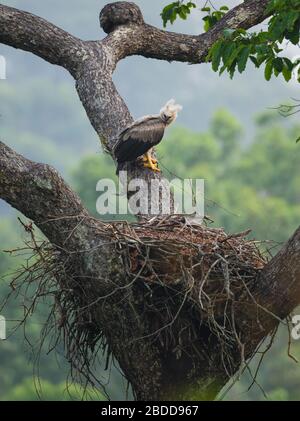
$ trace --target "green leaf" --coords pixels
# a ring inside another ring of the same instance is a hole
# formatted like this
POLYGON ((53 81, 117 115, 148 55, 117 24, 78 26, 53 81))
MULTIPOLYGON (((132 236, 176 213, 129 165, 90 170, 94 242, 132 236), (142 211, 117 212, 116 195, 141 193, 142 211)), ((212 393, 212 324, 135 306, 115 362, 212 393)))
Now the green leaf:
POLYGON ((186 20, 187 18, 187 13, 182 7, 179 11, 179 15, 181 19, 186 20))
POLYGON ((268 13, 272 12, 278 7, 279 7, 282 2, 282 0, 274 0, 270 1, 266 9, 266 13, 268 13))
POLYGON ((212 15, 211 18, 211 27, 215 25, 218 21, 218 18, 216 16, 212 15))
POLYGON ((289 31, 293 31, 294 29, 295 24, 299 17, 299 13, 296 11, 293 10, 288 12, 288 21, 287 30, 289 31))
POLYGON ((175 22, 177 15, 177 11, 174 9, 171 14, 170 19, 169 19, 171 24, 173 24, 175 22))
POLYGON ((238 59, 238 71, 241 73, 245 70, 248 59, 250 53, 251 47, 249 46, 245 46, 241 51, 239 56, 238 59))
POLYGON ((224 15, 224 13, 220 11, 216 11, 212 13, 212 16, 216 18, 216 22, 217 21, 221 20, 224 15))
POLYGON ((296 143, 300 142, 300 136, 296 139, 296 143))
POLYGON ((270 39, 270 35, 268 31, 261 31, 257 36, 257 41, 260 43, 265 43, 269 41, 270 39))
POLYGON ((266 80, 269 81, 271 78, 273 70, 273 61, 271 60, 267 62, 265 68, 264 75, 266 80))
POLYGON ((227 66, 223 65, 220 70, 219 73, 219 77, 227 68, 227 66))
POLYGON ((294 66, 291 60, 285 57, 282 58, 284 65, 284 67, 286 67, 291 71, 292 71, 294 66))
POLYGON ((222 56, 223 64, 224 64, 226 68, 226 66, 230 57, 232 56, 234 52, 237 47, 235 43, 234 42, 230 42, 225 44, 223 49, 222 50, 222 56))
POLYGON ((273 60, 273 66, 275 70, 279 73, 282 72, 283 68, 283 62, 282 58, 278 57, 273 60))
POLYGON ((207 32, 211 27, 211 18, 210 16, 206 16, 203 18, 204 24, 204 31, 207 32))
MULTIPOLYGON (((294 26, 294 29, 291 30, 286 33, 286 38, 290 41, 295 45, 297 45, 299 42, 300 20, 300 16, 297 21, 294 26)), ((298 14, 300 15, 300 13, 298 14)))
POLYGON ((219 67, 222 54, 222 41, 218 41, 214 46, 213 48, 212 57, 212 69, 215 71, 217 71, 219 67))
POLYGON ((257 55, 257 57, 256 58, 259 65, 260 66, 263 62, 268 61, 268 60, 273 58, 272 54, 270 57, 270 54, 265 54, 263 55, 257 55))
POLYGON ((231 67, 231 65, 235 62, 236 64, 236 59, 240 53, 241 51, 244 47, 243 45, 240 45, 236 43, 234 43, 235 48, 234 49, 231 55, 227 61, 227 67, 231 67))
POLYGON ((235 61, 234 59, 230 66, 228 70, 231 80, 232 79, 234 75, 237 63, 236 59, 235 61))
POLYGON ((284 66, 282 70, 282 73, 286 82, 287 82, 291 79, 292 75, 291 69, 290 71, 287 67, 284 66))
POLYGON ((238 28, 237 30, 236 28, 236 32, 243 35, 247 35, 247 31, 246 30, 242 28, 238 28))
POLYGON ((179 5, 179 1, 176 2, 174 2, 164 7, 163 12, 162 10, 161 16, 163 21, 163 25, 165 28, 167 23, 169 20, 172 24, 176 18, 176 9, 179 5))
POLYGON ((260 65, 255 56, 251 56, 249 57, 254 64, 256 68, 259 68, 260 65))
POLYGON ((256 51, 257 53, 262 55, 263 54, 269 54, 270 52, 270 47, 268 45, 264 44, 258 44, 260 45, 256 45, 256 51))
POLYGON ((230 9, 225 5, 223 6, 222 7, 221 5, 220 10, 227 11, 230 9))
POLYGON ((190 1, 186 4, 185 3, 184 5, 182 1, 176 1, 166 6, 163 10, 161 14, 161 15, 163 22, 163 26, 166 27, 166 25, 169 21, 172 25, 178 16, 182 19, 186 20, 191 11, 191 9, 196 7, 195 3, 194 3, 190 1))

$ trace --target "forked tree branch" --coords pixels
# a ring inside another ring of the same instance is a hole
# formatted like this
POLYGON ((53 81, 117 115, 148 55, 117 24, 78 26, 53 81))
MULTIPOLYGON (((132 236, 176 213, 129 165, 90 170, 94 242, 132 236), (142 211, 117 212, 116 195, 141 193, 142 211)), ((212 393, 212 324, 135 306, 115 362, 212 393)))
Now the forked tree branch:
MULTIPOLYGON (((45 164, 36 163, 23 157, 0 141, 0 197, 35 223, 53 244, 63 248, 66 243, 66 233, 74 229, 80 220, 88 216, 88 213, 77 196, 64 181, 54 168, 45 164)), ((69 240, 75 242, 72 244, 68 243, 67 247, 74 250, 78 250, 78 238, 76 235, 69 240)))
MULTIPOLYGON (((225 367, 217 367, 214 363, 220 356, 216 349, 215 343, 206 327, 199 327, 199 338, 186 345, 193 358, 187 353, 177 358, 172 350, 165 354, 158 342, 149 337, 149 330, 152 326, 152 316, 144 317, 143 289, 137 282, 137 275, 129 286, 120 252, 120 243, 115 250, 111 243, 116 244, 119 233, 112 228, 90 217, 77 196, 65 183, 55 170, 47 165, 32 163, 0 142, 0 197, 6 201, 36 223, 53 245, 64 257, 66 276, 71 279, 75 294, 80 284, 80 299, 91 298, 95 304, 92 323, 93 329, 102 329, 113 352, 140 399, 159 399, 168 397, 173 392, 169 390, 174 383, 180 388, 189 382, 204 388, 203 396, 213 396, 222 382, 226 382, 229 377, 225 367)), ((203 62, 211 45, 222 35, 224 28, 249 28, 266 19, 265 11, 268 0, 248 0, 233 9, 213 28, 205 34, 193 36, 165 32, 146 24, 139 9, 134 3, 118 2, 106 6, 100 14, 100 23, 108 35, 103 41, 83 41, 76 38, 39 17, 0 4, 0 42, 31 52, 50 62, 64 67, 74 76, 78 93, 93 126, 99 135, 105 148, 111 155, 119 133, 133 119, 112 81, 112 74, 119 60, 130 55, 138 55, 171 61, 175 60, 196 63, 203 62)), ((279 320, 287 316, 300 302, 300 228, 278 254, 265 267, 251 283, 251 300, 248 295, 234 303, 239 331, 245 347, 244 355, 250 357, 260 343, 277 325, 279 320)), ((129 176, 137 176, 148 181, 160 176, 133 163, 129 168, 129 176)), ((176 263, 182 268, 181 262, 172 260, 172 265, 162 254, 160 258, 165 272, 174 274, 174 280, 179 280, 182 273, 174 273, 176 263)), ((179 316, 184 327, 191 322, 190 307, 187 312, 179 316)), ((233 364, 238 368, 241 359, 232 353, 233 364)), ((142 245, 133 237, 132 244, 138 248, 142 245)))
MULTIPOLYGON (((91 123, 98 134, 105 150, 113 156, 113 148, 117 141, 120 131, 134 121, 125 103, 119 94, 112 80, 112 75, 119 60, 131 55, 140 55, 170 61, 175 60, 199 63, 204 61, 209 48, 222 34, 224 28, 229 27, 235 28, 239 27, 248 28, 264 20, 266 16, 264 12, 268 0, 249 0, 232 9, 213 29, 204 34, 195 36, 178 34, 160 30, 145 23, 139 7, 133 3, 121 1, 106 5, 100 13, 100 24, 109 35, 101 41, 82 41, 43 19, 31 14, 0 4, 0 42, 18 48, 31 52, 54 64, 60 65, 67 69, 75 78, 77 91, 91 123)), ((140 213, 145 214, 151 214, 151 204, 150 183, 153 178, 163 180, 162 173, 156 173, 135 162, 123 167, 127 172, 129 181, 133 178, 144 179, 146 183, 143 195, 148 197, 148 206, 140 213)), ((165 192, 167 183, 162 187, 165 192)), ((175 210, 171 202, 171 211, 175 210)))
MULTIPOLYGON (((263 21, 266 17, 265 10, 268 0, 249 0, 234 8, 213 28, 205 34, 193 36, 174 33, 160 30, 145 23, 141 12, 137 5, 127 2, 118 2, 106 5, 101 12, 100 21, 103 29, 110 34, 101 41, 82 41, 43 19, 31 14, 0 4, 0 42, 18 48, 31 52, 54 64, 60 65, 69 70, 76 80, 78 92, 92 125, 99 135, 105 148, 111 153, 120 131, 133 120, 124 102, 118 93, 112 81, 112 74, 118 61, 130 55, 140 55, 170 61, 174 60, 199 63, 204 61, 209 48, 223 33, 223 28, 249 28, 263 21)), ((139 175, 146 178, 149 171, 138 169, 139 175)))
POLYGON ((44 19, 27 12, 23 11, 4 5, 0 5, 0 43, 6 44, 15 48, 30 52, 44 59, 52 64, 60 65, 72 72, 81 58, 82 61, 84 54, 84 43, 79 39, 51 23, 44 19))

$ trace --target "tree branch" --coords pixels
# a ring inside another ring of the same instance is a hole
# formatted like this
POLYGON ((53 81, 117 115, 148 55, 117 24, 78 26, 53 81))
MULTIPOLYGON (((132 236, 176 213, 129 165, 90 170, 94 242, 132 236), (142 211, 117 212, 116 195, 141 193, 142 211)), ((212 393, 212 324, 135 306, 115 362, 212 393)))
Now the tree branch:
POLYGON ((54 168, 46 164, 37 163, 27 159, 14 151, 0 141, 0 197, 17 210, 34 222, 55 248, 67 257, 71 272, 78 275, 83 274, 87 280, 90 277, 97 280, 97 294, 105 294, 114 287, 110 273, 111 268, 107 263, 112 261, 112 252, 109 242, 100 234, 96 232, 97 221, 91 217, 77 195, 66 183, 54 168))
POLYGON ((116 62, 130 55, 140 55, 149 58, 153 58, 162 60, 195 63, 199 63, 204 62, 209 49, 223 34, 223 30, 227 28, 235 29, 239 28, 248 29, 260 23, 267 18, 266 9, 269 0, 248 0, 232 9, 209 31, 200 35, 188 35, 165 31, 144 23, 143 19, 138 20, 136 17, 132 21, 120 22, 119 16, 133 6, 128 6, 129 3, 123 2, 109 4, 101 11, 100 22, 104 30, 109 34, 103 42, 110 47, 114 55, 116 62))
POLYGON ((82 58, 84 54, 84 43, 79 39, 44 19, 27 12, 23 11, 4 5, 0 5, 0 42, 22 50, 28 51, 44 59, 53 64, 59 65, 73 72, 77 64, 82 58))
POLYGON ((261 289, 258 295, 267 297, 273 312, 283 319, 288 316, 295 307, 300 304, 300 226, 278 253, 265 267, 258 281, 261 289))
POLYGON ((25 158, 15 152, 0 141, 0 198, 4 200, 33 221, 53 244, 63 248, 67 246, 69 249, 78 250, 78 244, 82 244, 82 239, 75 233, 66 246, 66 232, 71 232, 81 220, 88 216, 88 212, 84 207, 77 196, 64 181, 57 172, 57 171, 48 165, 36 163, 25 158))

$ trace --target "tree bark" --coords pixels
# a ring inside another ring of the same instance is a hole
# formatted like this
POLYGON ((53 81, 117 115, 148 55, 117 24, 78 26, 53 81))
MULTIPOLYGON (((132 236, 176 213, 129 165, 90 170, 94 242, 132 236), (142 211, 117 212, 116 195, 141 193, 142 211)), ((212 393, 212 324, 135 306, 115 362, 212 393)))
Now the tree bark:
MULTIPOLYGON (((300 228, 281 250, 263 269, 259 269, 247 287, 251 293, 230 301, 230 312, 234 307, 237 340, 230 350, 231 370, 220 362, 221 344, 205 322, 194 325, 190 300, 172 308, 173 315, 170 320, 175 330, 172 346, 166 346, 154 333, 160 317, 159 311, 154 315, 148 307, 154 299, 149 293, 149 288, 157 298, 156 288, 141 281, 141 272, 131 278, 125 269, 122 252, 125 246, 119 239, 118 227, 96 220, 89 215, 77 196, 52 167, 29 161, 0 142, 0 197, 33 221, 49 240, 63 265, 65 272, 58 276, 61 288, 69 288, 72 281, 72 292, 83 306, 92 303, 89 315, 93 331, 103 332, 110 351, 118 361, 126 377, 132 386, 135 398, 141 400, 190 399, 213 399, 228 380, 240 367, 243 360, 253 356, 259 345, 300 302, 300 228), (191 337, 184 333, 192 324, 195 335, 191 337), (178 352, 183 340, 184 352, 178 352)), ((249 28, 265 20, 267 0, 249 0, 232 9, 214 28, 204 34, 192 36, 163 31, 146 24, 139 9, 134 3, 118 2, 105 6, 100 15, 100 23, 108 35, 101 41, 82 41, 41 18, 0 4, 0 42, 31 52, 52 63, 65 67, 75 79, 77 91, 91 123, 98 134, 105 150, 112 155, 120 131, 133 121, 128 108, 114 86, 112 75, 118 61, 130 55, 141 55, 151 58, 196 63, 204 62, 209 49, 221 35, 224 28, 249 28)), ((172 288, 182 281, 183 271, 192 275, 197 284, 198 271, 192 271, 187 260, 180 264, 155 250, 158 266, 163 267, 162 280, 166 282, 172 273, 171 288, 167 294, 173 295, 172 288)), ((160 179, 164 177, 133 163, 127 167, 129 178, 140 177, 149 184, 152 178, 160 179)), ((142 245, 138 239, 134 241, 135 252, 142 245)), ((149 235, 155 231, 151 224, 147 227, 149 235)), ((159 289, 160 295, 167 292, 159 289)))

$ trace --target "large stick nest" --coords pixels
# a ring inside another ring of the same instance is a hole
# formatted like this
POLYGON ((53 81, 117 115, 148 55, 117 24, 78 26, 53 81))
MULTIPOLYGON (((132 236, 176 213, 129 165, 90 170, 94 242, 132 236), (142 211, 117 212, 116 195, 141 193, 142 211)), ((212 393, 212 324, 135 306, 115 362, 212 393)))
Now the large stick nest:
MULTIPOLYGON (((190 343, 203 338, 203 328, 218 341, 220 349, 220 359, 229 375, 236 369, 232 354, 232 350, 240 352, 240 362, 245 361, 243 339, 237 323, 234 309, 236 303, 253 302, 251 291, 259 273, 266 263, 266 259, 260 250, 256 241, 245 239, 249 231, 227 236, 225 230, 187 223, 185 217, 174 216, 133 224, 118 222, 106 223, 91 221, 100 237, 107 239, 114 248, 117 259, 122 262, 124 285, 117 285, 115 295, 117 296, 121 286, 124 303, 124 291, 127 299, 127 310, 132 307, 138 316, 147 320, 149 337, 158 342, 165 351, 173 353, 179 359, 190 343)), ((62 338, 67 357, 71 364, 73 377, 78 381, 78 374, 88 379, 94 385, 99 384, 92 368, 100 354, 99 347, 106 353, 108 367, 111 352, 105 333, 95 320, 99 305, 109 299, 113 305, 114 292, 105 297, 95 297, 95 291, 89 289, 87 281, 80 279, 70 270, 68 253, 64 252, 63 255, 47 242, 37 242, 31 225, 25 225, 26 230, 30 232, 31 239, 26 245, 36 258, 33 264, 20 271, 12 282, 13 290, 25 289, 24 307, 27 311, 24 321, 33 312, 39 299, 54 296, 51 313, 43 330, 43 338, 47 338, 54 329, 59 335, 55 336, 49 346, 54 349, 58 342, 58 337, 62 338)), ((120 314, 120 319, 113 323, 125 323, 120 314)), ((115 302, 120 305, 118 296, 115 302)))
POLYGON ((237 298, 245 289, 245 285, 256 278, 258 273, 264 266, 266 262, 266 258, 259 249, 257 241, 244 239, 250 232, 250 230, 228 236, 223 229, 212 228, 202 225, 188 223, 184 217, 169 217, 163 220, 155 219, 151 223, 137 224, 129 224, 124 221, 105 226, 107 231, 115 241, 117 248, 122 255, 123 261, 129 275, 143 281, 148 285, 157 284, 161 286, 176 286, 189 291, 189 297, 201 307, 201 317, 207 318, 213 309, 216 318, 223 310, 224 304, 231 298, 237 298))

